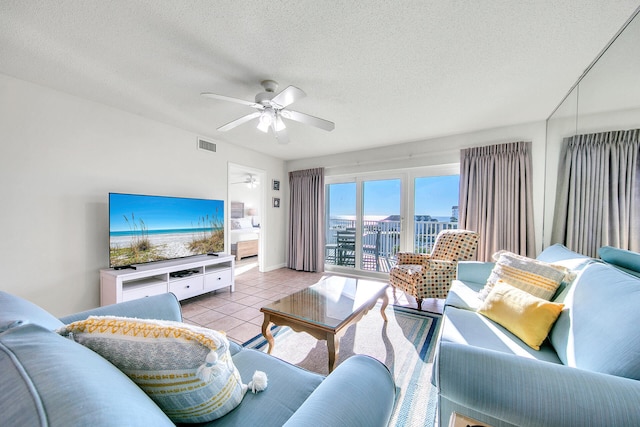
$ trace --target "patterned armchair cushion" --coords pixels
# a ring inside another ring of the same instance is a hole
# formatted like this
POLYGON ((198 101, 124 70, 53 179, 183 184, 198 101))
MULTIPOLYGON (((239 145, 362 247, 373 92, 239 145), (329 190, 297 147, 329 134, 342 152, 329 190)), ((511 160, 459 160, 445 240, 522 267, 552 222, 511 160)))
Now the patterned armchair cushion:
POLYGON ((455 260, 459 261, 472 259, 475 255, 478 241, 478 236, 476 232, 465 230, 443 230, 438 235, 431 256, 432 259, 455 260))
POLYGON ((428 270, 423 276, 423 280, 416 285, 416 294, 422 298, 446 298, 452 282, 456 277, 457 262, 452 262, 453 267, 440 270, 428 270))
POLYGON ((424 264, 408 264, 398 265, 391 270, 390 275, 390 280, 392 285, 419 298, 445 298, 452 280, 455 279, 457 267, 457 261, 431 260, 424 264))
POLYGON ((401 252, 396 254, 397 260, 398 265, 406 265, 404 264, 413 265, 422 265, 427 263, 431 258, 430 254, 423 253, 401 252))

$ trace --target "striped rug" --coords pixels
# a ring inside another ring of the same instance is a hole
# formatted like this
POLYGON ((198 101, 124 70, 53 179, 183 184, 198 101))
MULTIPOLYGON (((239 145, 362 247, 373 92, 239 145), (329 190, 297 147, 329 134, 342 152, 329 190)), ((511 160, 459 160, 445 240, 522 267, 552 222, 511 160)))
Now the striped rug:
MULTIPOLYGON (((437 397, 435 388, 431 384, 431 374, 434 346, 441 317, 440 315, 397 306, 388 306, 386 312, 388 323, 384 323, 379 311, 379 307, 373 309, 356 324, 350 327, 340 341, 338 364, 353 354, 364 354, 374 357, 384 363, 393 374, 398 391, 396 403, 390 426, 434 426, 437 397)), ((304 368, 324 375, 328 375, 328 359, 326 342, 317 340, 306 333, 297 333, 287 327, 273 327, 272 332, 275 338, 275 345, 272 355, 304 368)), ((261 334, 244 343, 244 346, 266 352, 268 344, 261 334)))

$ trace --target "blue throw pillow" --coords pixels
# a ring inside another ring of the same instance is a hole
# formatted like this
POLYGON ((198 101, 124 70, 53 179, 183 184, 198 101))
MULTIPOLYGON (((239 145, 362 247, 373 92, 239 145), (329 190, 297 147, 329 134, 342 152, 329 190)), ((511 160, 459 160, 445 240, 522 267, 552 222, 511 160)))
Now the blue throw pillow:
POLYGON ((604 246, 597 251, 602 260, 619 268, 626 272, 634 275, 640 277, 640 253, 609 246, 604 246))
POLYGON ((640 280, 603 263, 592 263, 584 268, 569 289, 564 300, 565 308, 551 332, 550 339, 559 357, 565 365, 608 374, 640 380, 640 341, 637 337, 637 329, 640 322, 640 280))

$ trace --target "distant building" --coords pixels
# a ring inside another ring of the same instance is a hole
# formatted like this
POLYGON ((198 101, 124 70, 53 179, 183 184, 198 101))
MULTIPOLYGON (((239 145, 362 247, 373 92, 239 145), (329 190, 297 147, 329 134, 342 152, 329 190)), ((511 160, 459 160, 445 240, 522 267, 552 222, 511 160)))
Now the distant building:
POLYGON ((456 222, 458 220, 459 216, 459 206, 455 205, 457 206, 452 206, 452 218, 455 218, 456 222))
MULTIPOLYGON (((439 220, 436 218, 434 218, 429 215, 416 215, 414 216, 414 220, 415 222, 422 221, 431 221, 436 222, 439 220)), ((381 220, 384 221, 388 221, 399 222, 400 220, 400 215, 391 215, 381 220)))

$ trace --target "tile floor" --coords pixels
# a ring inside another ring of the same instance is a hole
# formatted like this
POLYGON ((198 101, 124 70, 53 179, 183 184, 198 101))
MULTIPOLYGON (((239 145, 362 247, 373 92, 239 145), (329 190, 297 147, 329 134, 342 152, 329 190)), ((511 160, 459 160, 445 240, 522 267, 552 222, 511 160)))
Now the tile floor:
MULTIPOLYGON (((186 300, 181 301, 184 322, 192 324, 225 331, 229 338, 239 343, 243 343, 261 333, 261 328, 263 317, 260 308, 282 297, 314 284, 330 273, 317 273, 299 272, 285 268, 261 274, 258 270, 257 257, 250 257, 236 263, 235 276, 235 292, 231 293, 228 288, 186 300)), ((388 289, 390 304, 406 306, 416 308, 415 299, 398 291, 396 301, 390 288, 388 289)), ((443 308, 443 300, 429 299, 423 302, 423 310, 441 313, 443 308)))

